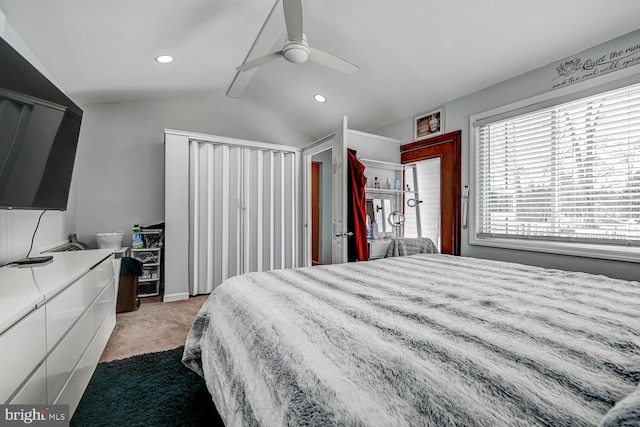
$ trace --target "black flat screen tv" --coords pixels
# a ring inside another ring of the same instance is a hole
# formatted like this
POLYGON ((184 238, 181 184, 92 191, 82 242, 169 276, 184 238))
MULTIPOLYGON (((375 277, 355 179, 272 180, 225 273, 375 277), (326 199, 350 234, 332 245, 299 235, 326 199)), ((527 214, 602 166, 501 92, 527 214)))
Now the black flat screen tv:
POLYGON ((0 37, 0 209, 33 209, 66 210, 74 165, 83 111, 8 43, 0 37))

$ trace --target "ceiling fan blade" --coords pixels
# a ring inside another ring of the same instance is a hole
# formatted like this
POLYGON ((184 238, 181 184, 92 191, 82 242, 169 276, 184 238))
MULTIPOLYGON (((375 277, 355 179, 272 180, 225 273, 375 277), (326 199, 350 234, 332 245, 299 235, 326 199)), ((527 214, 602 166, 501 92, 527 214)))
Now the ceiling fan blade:
POLYGON ((245 63, 235 69, 241 72, 249 70, 277 59, 283 55, 282 51, 277 51, 279 52, 274 52, 245 63))
POLYGON ((231 83, 226 93, 227 96, 235 98, 239 98, 242 94, 245 88, 248 86, 252 79, 254 74, 259 70, 255 67, 254 69, 243 72, 236 71, 236 74, 231 83))
MULTIPOLYGON (((253 44, 245 57, 243 62, 265 55, 272 51, 276 45, 281 46, 282 40, 286 38, 286 34, 284 16, 280 8, 279 1, 276 1, 270 11, 253 44)), ((255 67, 254 69, 244 72, 236 71, 236 74, 227 91, 228 96, 236 98, 240 97, 246 87, 248 86, 257 70, 255 67)))
POLYGON ((314 48, 310 48, 310 59, 315 62, 341 72, 348 74, 354 74, 358 70, 358 66, 338 57, 314 48))
POLYGON ((303 23, 302 0, 283 0, 283 7, 286 26, 289 41, 295 41, 302 42, 303 38, 303 23))

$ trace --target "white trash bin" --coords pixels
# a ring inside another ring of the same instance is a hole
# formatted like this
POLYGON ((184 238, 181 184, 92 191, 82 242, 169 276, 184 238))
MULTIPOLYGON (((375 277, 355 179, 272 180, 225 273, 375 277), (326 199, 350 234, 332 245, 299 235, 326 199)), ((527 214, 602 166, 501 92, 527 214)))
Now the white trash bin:
POLYGON ((121 230, 115 232, 105 233, 96 233, 96 239, 98 248, 103 249, 118 249, 122 247, 122 243, 124 232, 121 230))

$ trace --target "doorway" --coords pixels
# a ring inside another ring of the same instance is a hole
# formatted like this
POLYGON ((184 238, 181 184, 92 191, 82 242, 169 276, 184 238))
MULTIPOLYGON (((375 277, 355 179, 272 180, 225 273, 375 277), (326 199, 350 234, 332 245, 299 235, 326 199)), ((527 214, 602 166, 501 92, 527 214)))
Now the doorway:
POLYGON ((331 149, 322 151, 311 156, 311 178, 310 176, 311 192, 310 210, 311 218, 311 265, 316 265, 331 264, 332 251, 331 244, 331 231, 332 227, 331 222, 332 203, 331 184, 331 149))
MULTIPOLYGON (((403 164, 419 162, 434 159, 439 166, 439 205, 440 212, 439 225, 440 251, 445 254, 460 255, 461 223, 461 160, 460 145, 461 131, 457 131, 408 144, 401 146, 401 160, 403 164)), ((419 209, 427 209, 426 200, 422 200, 419 209)))
POLYGON ((438 249, 442 250, 441 232, 442 228, 441 219, 441 191, 440 187, 441 165, 441 157, 433 157, 405 166, 405 180, 407 191, 405 198, 405 204, 404 213, 405 217, 404 228, 404 237, 411 238, 418 238, 425 237, 431 239, 438 249))
POLYGON ((321 242, 320 238, 321 220, 322 219, 321 212, 321 172, 322 164, 318 162, 312 161, 311 180, 311 216, 312 256, 312 265, 320 265, 321 242))

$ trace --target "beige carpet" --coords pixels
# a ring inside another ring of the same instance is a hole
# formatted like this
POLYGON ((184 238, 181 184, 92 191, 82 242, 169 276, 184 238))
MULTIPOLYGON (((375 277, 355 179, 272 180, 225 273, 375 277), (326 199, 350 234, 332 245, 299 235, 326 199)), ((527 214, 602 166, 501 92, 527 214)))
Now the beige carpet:
POLYGON ((126 358, 134 355, 173 349, 184 345, 187 335, 198 311, 208 296, 202 295, 185 300, 166 303, 143 299, 139 309, 131 312, 120 313, 116 315, 116 325, 111 337, 101 357, 100 362, 126 358))

